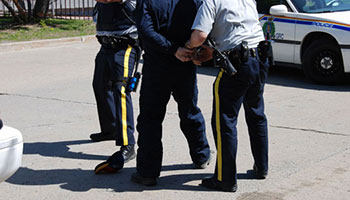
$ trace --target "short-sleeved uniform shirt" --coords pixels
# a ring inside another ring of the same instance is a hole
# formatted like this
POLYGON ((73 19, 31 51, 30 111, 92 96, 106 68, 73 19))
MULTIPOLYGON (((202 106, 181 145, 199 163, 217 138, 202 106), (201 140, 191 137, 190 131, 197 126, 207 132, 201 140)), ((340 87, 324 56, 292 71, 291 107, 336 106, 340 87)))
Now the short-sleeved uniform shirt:
POLYGON ((256 6, 256 2, 253 0, 203 0, 203 3, 199 9, 194 22, 192 28, 210 34, 210 38, 214 40, 219 50, 221 51, 231 49, 239 45, 243 41, 247 41, 249 48, 255 48, 260 41, 264 40, 264 36, 258 17, 256 6))

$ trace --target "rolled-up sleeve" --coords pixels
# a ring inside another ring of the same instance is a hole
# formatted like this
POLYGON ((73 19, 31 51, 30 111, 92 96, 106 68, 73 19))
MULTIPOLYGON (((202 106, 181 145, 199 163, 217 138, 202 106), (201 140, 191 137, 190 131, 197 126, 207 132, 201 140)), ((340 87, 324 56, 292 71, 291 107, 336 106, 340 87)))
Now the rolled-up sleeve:
POLYGON ((159 52, 165 53, 170 55, 174 55, 176 51, 179 46, 171 42, 157 31, 154 25, 158 23, 152 20, 157 18, 156 17, 153 12, 152 9, 151 5, 149 5, 147 0, 143 0, 136 2, 138 3, 137 7, 136 24, 138 31, 139 35, 143 41, 144 43, 151 44, 153 49, 159 52), (141 4, 143 5, 138 5, 141 4))
POLYGON ((213 27, 213 26, 215 19, 216 11, 214 2, 211 0, 205 0, 200 7, 195 18, 194 22, 192 26, 192 30, 194 30, 194 29, 202 31, 208 34, 209 34, 213 27))

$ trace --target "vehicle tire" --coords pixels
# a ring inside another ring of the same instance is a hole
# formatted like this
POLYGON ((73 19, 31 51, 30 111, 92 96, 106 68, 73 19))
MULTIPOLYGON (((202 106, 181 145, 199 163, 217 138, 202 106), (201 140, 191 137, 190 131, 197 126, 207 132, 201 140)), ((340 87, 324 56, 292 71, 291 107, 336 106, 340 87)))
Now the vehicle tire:
POLYGON ((328 40, 321 41, 317 40, 312 43, 306 50, 302 60, 303 69, 306 76, 316 83, 325 84, 335 84, 343 82, 345 75, 344 71, 343 62, 340 50, 335 43, 328 40))

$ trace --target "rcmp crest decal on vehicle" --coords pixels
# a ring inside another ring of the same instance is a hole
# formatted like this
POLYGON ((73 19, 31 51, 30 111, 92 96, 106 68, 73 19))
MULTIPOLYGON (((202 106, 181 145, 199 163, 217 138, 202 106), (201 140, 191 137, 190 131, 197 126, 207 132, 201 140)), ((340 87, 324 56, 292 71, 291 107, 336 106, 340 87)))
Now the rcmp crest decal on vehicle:
POLYGON ((275 25, 273 21, 273 17, 269 17, 271 18, 267 18, 269 19, 264 23, 262 28, 265 36, 266 37, 268 33, 270 37, 273 38, 275 37, 275 25))

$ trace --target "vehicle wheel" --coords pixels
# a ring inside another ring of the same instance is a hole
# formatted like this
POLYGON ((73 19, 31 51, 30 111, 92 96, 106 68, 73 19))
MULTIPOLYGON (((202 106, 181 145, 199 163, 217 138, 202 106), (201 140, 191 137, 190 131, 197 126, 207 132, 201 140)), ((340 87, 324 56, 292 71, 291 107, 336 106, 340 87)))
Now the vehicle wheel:
POLYGON ((313 81, 323 84, 334 84, 339 83, 343 81, 345 76, 342 58, 341 56, 340 49, 332 42, 328 40, 323 41, 316 41, 311 44, 306 50, 302 60, 303 68, 305 75, 313 81))

